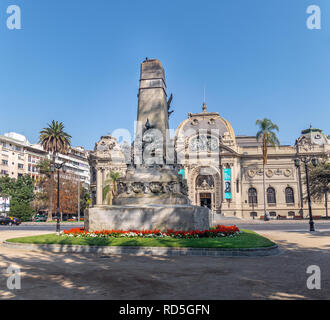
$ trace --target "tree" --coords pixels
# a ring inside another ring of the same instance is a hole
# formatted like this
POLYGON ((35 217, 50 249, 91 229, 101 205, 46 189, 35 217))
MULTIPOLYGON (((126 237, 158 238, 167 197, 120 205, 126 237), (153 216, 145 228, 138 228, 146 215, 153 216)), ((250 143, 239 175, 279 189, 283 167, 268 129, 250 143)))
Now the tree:
MULTIPOLYGON (((71 177, 67 174, 66 173, 66 177, 62 176, 60 178, 60 191, 59 189, 60 196, 61 202, 60 200, 59 208, 61 213, 70 214, 74 214, 77 212, 78 208, 78 187, 77 183, 73 181, 73 177, 71 177)), ((55 188, 53 195, 53 208, 54 212, 56 210, 57 188, 55 188)))
POLYGON ((37 177, 36 182, 37 191, 35 193, 36 196, 33 202, 33 206, 37 212, 41 210, 46 210, 47 208, 47 204, 49 201, 50 192, 49 192, 52 173, 51 172, 51 164, 50 160, 45 158, 45 159, 40 160, 40 161, 37 166, 39 169, 40 175, 37 177))
POLYGON ((84 212, 85 209, 89 208, 89 207, 91 203, 91 195, 90 190, 83 187, 81 187, 80 190, 80 207, 81 213, 84 212))
MULTIPOLYGON (((71 136, 64 131, 64 127, 63 123, 53 120, 51 124, 48 124, 48 126, 40 131, 40 138, 39 142, 42 146, 45 151, 52 153, 52 167, 55 168, 55 164, 56 157, 58 153, 66 154, 70 148, 71 144, 71 136)), ((50 188, 49 193, 49 203, 48 220, 52 220, 52 209, 53 205, 52 204, 54 189, 53 185, 55 170, 54 168, 53 174, 51 174, 50 179, 52 181, 49 185, 50 188)))
POLYGON ((23 221, 27 221, 31 220, 34 211, 31 204, 35 197, 34 190, 34 181, 30 176, 26 175, 25 176, 21 176, 16 179, 8 177, 8 176, 0 178, 0 184, 1 194, 10 197, 10 215, 22 219, 23 221))
POLYGON ((275 132, 273 131, 279 131, 279 127, 270 120, 271 119, 264 118, 264 119, 256 121, 256 125, 259 126, 259 130, 256 135, 256 137, 257 141, 263 140, 262 141, 263 145, 263 180, 264 202, 264 219, 266 219, 266 198, 265 173, 265 165, 267 164, 268 156, 268 146, 272 146, 279 145, 280 143, 279 139, 277 137, 275 132))
POLYGON ((309 177, 310 193, 312 198, 316 200, 321 200, 324 196, 325 200, 326 216, 328 219, 328 194, 330 190, 330 163, 326 161, 321 161, 318 166, 314 167, 311 166, 309 169, 309 177))
POLYGON ((117 193, 117 181, 120 175, 120 173, 111 171, 111 172, 107 174, 107 178, 105 181, 105 186, 103 189, 103 201, 106 200, 108 205, 112 205, 112 202, 113 198, 117 193))

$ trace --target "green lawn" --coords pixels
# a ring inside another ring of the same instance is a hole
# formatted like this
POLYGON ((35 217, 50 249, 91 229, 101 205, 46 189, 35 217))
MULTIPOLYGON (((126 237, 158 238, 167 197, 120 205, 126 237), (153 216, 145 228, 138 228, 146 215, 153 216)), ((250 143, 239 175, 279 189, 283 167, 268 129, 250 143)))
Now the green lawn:
POLYGON ((168 238, 164 239, 132 238, 77 238, 62 236, 57 236, 53 234, 20 238, 6 240, 9 242, 22 243, 45 244, 81 245, 102 246, 133 246, 156 247, 180 247, 203 248, 250 248, 269 247, 274 245, 274 243, 252 231, 248 230, 242 230, 243 232, 239 235, 234 237, 214 238, 186 239, 180 239, 168 238))

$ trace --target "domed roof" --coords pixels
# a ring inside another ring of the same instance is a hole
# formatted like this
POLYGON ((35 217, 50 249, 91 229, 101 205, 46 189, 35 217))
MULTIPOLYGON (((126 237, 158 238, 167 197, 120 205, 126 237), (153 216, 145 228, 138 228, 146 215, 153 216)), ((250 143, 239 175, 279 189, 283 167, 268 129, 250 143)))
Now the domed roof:
POLYGON ((216 135, 218 129, 219 135, 222 138, 230 138, 235 144, 235 134, 230 122, 220 116, 218 112, 208 112, 206 103, 203 103, 203 108, 201 113, 195 113, 197 114, 189 113, 188 118, 181 123, 176 130, 175 137, 178 137, 179 135, 190 136, 194 135, 199 130, 205 130, 212 131, 213 129, 216 135))
POLYGON ((329 138, 325 133, 324 135, 323 130, 316 128, 312 128, 312 126, 309 127, 311 128, 306 129, 301 132, 301 136, 299 137, 297 141, 299 142, 303 140, 307 140, 309 143, 314 144, 320 145, 329 144, 329 138))

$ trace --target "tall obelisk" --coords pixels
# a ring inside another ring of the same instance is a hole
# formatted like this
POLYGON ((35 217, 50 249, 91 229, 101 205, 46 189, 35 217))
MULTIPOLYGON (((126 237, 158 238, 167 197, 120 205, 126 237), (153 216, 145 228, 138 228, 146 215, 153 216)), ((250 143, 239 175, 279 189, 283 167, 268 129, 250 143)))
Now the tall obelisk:
POLYGON ((165 74, 163 67, 160 61, 156 59, 146 59, 141 65, 140 82, 138 98, 138 111, 137 120, 142 124, 143 132, 146 131, 148 126, 160 130, 165 140, 165 138, 169 127, 168 120, 168 110, 166 89, 165 74))

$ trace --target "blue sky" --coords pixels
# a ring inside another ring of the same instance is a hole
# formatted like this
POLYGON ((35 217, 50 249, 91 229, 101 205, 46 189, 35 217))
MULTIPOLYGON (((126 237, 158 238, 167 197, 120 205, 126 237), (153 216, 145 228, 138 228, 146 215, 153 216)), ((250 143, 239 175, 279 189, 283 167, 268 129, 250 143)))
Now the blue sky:
POLYGON ((254 122, 259 118, 268 117, 280 126, 279 138, 282 144, 293 144, 300 132, 311 124, 330 134, 329 126, 330 112, 330 35, 329 31, 330 5, 329 0, 202 0, 169 0, 165 2, 144 0, 134 1, 86 0, 0 0, 0 133, 14 131, 26 135, 31 142, 37 142, 39 131, 54 119, 64 122, 66 129, 72 136, 72 145, 81 145, 91 149, 100 136, 119 128, 126 128, 132 131, 137 112, 137 98, 139 74, 139 64, 147 57, 161 59, 166 73, 168 92, 174 94, 173 106, 175 110, 169 125, 175 129, 187 116, 188 112, 200 112, 203 99, 203 88, 205 84, 208 110, 217 112, 231 122, 236 134, 254 135, 257 130, 254 122), (6 8, 12 4, 21 6, 22 16, 22 30, 9 31, 6 27, 6 8), (322 30, 307 30, 307 7, 314 4, 319 5, 322 11, 322 30))

